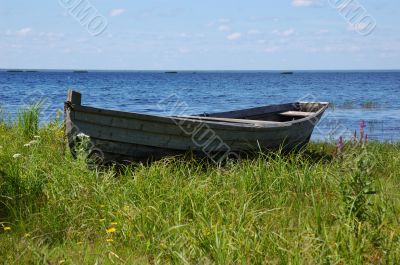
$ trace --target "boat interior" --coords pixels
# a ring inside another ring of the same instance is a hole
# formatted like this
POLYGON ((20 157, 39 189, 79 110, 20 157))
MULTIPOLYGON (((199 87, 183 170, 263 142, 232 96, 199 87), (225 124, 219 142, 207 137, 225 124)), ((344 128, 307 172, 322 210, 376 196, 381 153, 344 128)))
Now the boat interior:
POLYGON ((262 121, 279 122, 286 122, 290 121, 297 120, 309 117, 315 114, 322 109, 326 109, 328 107, 328 103, 323 102, 321 103, 307 103, 297 102, 295 103, 283 104, 240 110, 224 112, 214 113, 204 113, 199 115, 185 116, 180 116, 189 119, 197 119, 213 121, 230 122, 262 121))

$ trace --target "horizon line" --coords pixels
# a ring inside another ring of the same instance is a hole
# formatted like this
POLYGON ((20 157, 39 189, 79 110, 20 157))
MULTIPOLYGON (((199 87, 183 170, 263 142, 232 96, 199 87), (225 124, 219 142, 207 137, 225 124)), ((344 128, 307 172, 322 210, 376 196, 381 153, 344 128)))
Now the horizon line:
POLYGON ((169 71, 192 72, 211 72, 230 71, 234 72, 236 71, 247 72, 245 71, 251 72, 260 71, 258 72, 291 71, 400 71, 400 68, 396 69, 388 69, 384 68, 380 69, 289 69, 291 68, 285 69, 103 69, 69 68, 0 68, 0 71, 89 71, 105 71, 128 72, 162 72, 169 71))

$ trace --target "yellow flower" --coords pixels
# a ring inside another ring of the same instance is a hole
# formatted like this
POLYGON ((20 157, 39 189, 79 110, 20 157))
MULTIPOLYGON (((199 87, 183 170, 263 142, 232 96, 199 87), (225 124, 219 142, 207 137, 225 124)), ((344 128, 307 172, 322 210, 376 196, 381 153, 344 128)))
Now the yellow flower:
POLYGON ((10 231, 11 229, 11 227, 9 226, 5 226, 3 227, 4 231, 10 231))
POLYGON ((117 225, 119 223, 115 222, 112 222, 109 224, 113 225, 117 225))
POLYGON ((115 227, 111 227, 107 229, 106 232, 109 233, 115 233, 116 232, 116 228, 115 227))
POLYGON ((114 241, 113 239, 106 239, 106 242, 110 242, 110 243, 114 241))

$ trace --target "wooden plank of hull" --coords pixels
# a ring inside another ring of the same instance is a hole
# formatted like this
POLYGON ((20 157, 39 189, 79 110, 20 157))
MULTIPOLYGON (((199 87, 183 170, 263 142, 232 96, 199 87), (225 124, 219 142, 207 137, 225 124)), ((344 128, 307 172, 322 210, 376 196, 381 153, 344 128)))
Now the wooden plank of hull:
MULTIPOLYGON (((205 123, 200 120, 191 121, 190 119, 186 120, 180 120, 168 119, 164 123, 160 123, 152 121, 139 120, 109 116, 102 116, 97 114, 80 112, 76 111, 74 114, 74 120, 77 122, 92 123, 112 127, 133 130, 138 130, 147 132, 160 133, 170 135, 184 135, 193 133, 201 128, 206 127, 210 129, 220 131, 225 135, 224 131, 232 133, 235 132, 246 133, 246 139, 249 133, 266 133, 258 128, 251 127, 244 129, 240 127, 215 126, 219 124, 209 123, 205 123)), ((277 131, 285 131, 287 126, 285 126, 271 128, 277 131)))
MULTIPOLYGON (((251 133, 251 134, 238 131, 209 130, 205 128, 197 133, 190 135, 183 134, 180 128, 176 126, 175 134, 167 134, 161 129, 156 132, 152 132, 136 129, 132 129, 134 126, 129 129, 102 124, 102 120, 96 120, 97 123, 89 122, 83 122, 79 120, 75 120, 74 124, 78 127, 80 131, 90 136, 95 138, 113 141, 121 141, 129 143, 143 144, 162 148, 163 147, 179 150, 198 150, 204 148, 204 142, 213 137, 218 137, 231 148, 235 150, 251 149, 257 147, 261 144, 261 146, 272 147, 280 144, 286 139, 288 141, 306 138, 312 131, 312 127, 307 124, 300 124, 302 128, 295 130, 279 130, 279 128, 270 129, 251 133), (298 133, 300 130, 301 134, 298 133)), ((221 142, 215 141, 206 147, 212 150, 218 147, 221 142)), ((144 128, 141 126, 137 125, 136 128, 144 128)))
POLYGON ((123 142, 107 141, 94 138, 93 137, 92 141, 95 146, 102 151, 102 155, 104 155, 104 159, 106 162, 114 160, 114 158, 118 157, 117 160, 121 161, 125 160, 132 161, 132 160, 137 161, 156 160, 166 156, 182 155, 181 154, 185 153, 181 151, 163 148, 158 148, 153 146, 149 146, 137 144, 134 144, 123 142))
MULTIPOLYGON (((261 143, 265 139, 250 136, 246 137, 242 135, 236 135, 230 132, 228 140, 228 135, 217 131, 200 130, 199 132, 192 135, 173 135, 163 134, 161 130, 159 133, 148 132, 137 130, 129 130, 121 128, 107 126, 91 123, 83 123, 77 120, 75 124, 81 132, 94 138, 116 141, 120 141, 130 143, 142 143, 146 145, 158 147, 162 148, 163 147, 180 150, 197 150, 207 146, 208 149, 213 149, 219 146, 221 142, 217 141, 217 137, 230 146, 236 149, 247 148, 256 144, 258 139, 261 143), (207 145, 206 143, 211 137, 216 140, 207 145)), ((273 136, 270 132, 270 136, 267 136, 268 142, 281 142, 285 138, 285 134, 273 136)), ((235 133, 239 134, 240 132, 235 133)))
MULTIPOLYGON (((131 161, 140 161, 157 160, 167 156, 175 156, 184 154, 189 150, 175 150, 163 148, 159 148, 152 146, 148 146, 137 144, 133 144, 122 142, 107 141, 94 138, 91 140, 97 149, 101 150, 101 155, 102 161, 106 163, 112 161, 126 162, 131 161)), ((231 154, 240 155, 244 152, 247 154, 256 153, 267 150, 275 150, 281 147, 283 151, 289 151, 295 148, 300 148, 309 141, 305 138, 302 142, 290 143, 280 146, 275 146, 268 148, 255 148, 247 150, 234 151, 230 151, 231 154)), ((205 153, 201 151, 192 150, 195 155, 203 157, 210 156, 210 158, 217 160, 221 157, 228 155, 223 151, 221 152, 205 153)))
POLYGON ((80 118, 75 120, 75 123, 79 122, 102 125, 106 126, 111 128, 104 128, 105 131, 110 130, 113 128, 119 128, 133 130, 138 130, 143 132, 147 132, 165 135, 182 136, 186 136, 186 134, 193 134, 196 130, 203 129, 199 131, 213 130, 218 133, 218 135, 226 140, 237 140, 253 138, 262 139, 266 137, 272 140, 276 140, 283 137, 282 135, 276 139, 270 135, 273 134, 286 135, 292 131, 298 130, 300 125, 301 130, 305 130, 303 134, 308 134, 307 130, 312 130, 313 124, 306 122, 293 124, 289 127, 265 128, 257 128, 256 131, 253 127, 251 131, 245 131, 238 127, 221 129, 213 127, 213 123, 206 127, 204 123, 198 122, 196 127, 192 126, 192 130, 186 130, 187 127, 180 128, 171 120, 169 125, 161 124, 152 122, 133 120, 135 119, 111 119, 107 117, 103 119, 95 119, 90 115, 86 117, 86 114, 81 114, 77 112, 74 116, 80 118))
MULTIPOLYGON (((259 107, 242 110, 229 111, 225 112, 215 113, 208 114, 207 116, 212 117, 235 118, 240 118, 244 119, 253 117, 254 116, 265 115, 266 113, 281 112, 288 111, 294 109, 297 105, 297 103, 287 103, 289 104, 274 105, 259 107)), ((197 115, 200 116, 202 115, 197 115)))
POLYGON ((282 123, 276 122, 266 121, 256 120, 244 119, 240 119, 234 118, 236 119, 228 118, 212 117, 192 116, 177 116, 177 118, 181 118, 189 120, 197 120, 205 122, 212 121, 226 122, 231 123, 246 124, 250 124, 255 126, 256 127, 278 127, 282 125, 282 123))

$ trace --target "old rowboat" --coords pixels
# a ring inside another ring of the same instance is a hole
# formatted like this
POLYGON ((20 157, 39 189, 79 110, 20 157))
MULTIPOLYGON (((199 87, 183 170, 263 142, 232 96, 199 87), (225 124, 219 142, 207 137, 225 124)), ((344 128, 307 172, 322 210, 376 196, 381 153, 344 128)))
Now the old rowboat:
POLYGON ((74 155, 77 144, 84 138, 88 139, 90 153, 102 162, 111 162, 140 161, 152 159, 159 159, 165 156, 180 154, 189 151, 199 155, 206 156, 215 161, 220 161, 228 156, 264 150, 275 150, 280 148, 286 151, 304 147, 309 141, 314 128, 329 105, 327 102, 297 102, 293 103, 260 107, 242 110, 224 112, 191 116, 160 116, 126 112, 83 106, 81 102, 81 94, 70 90, 65 105, 65 131, 71 151, 74 155))

